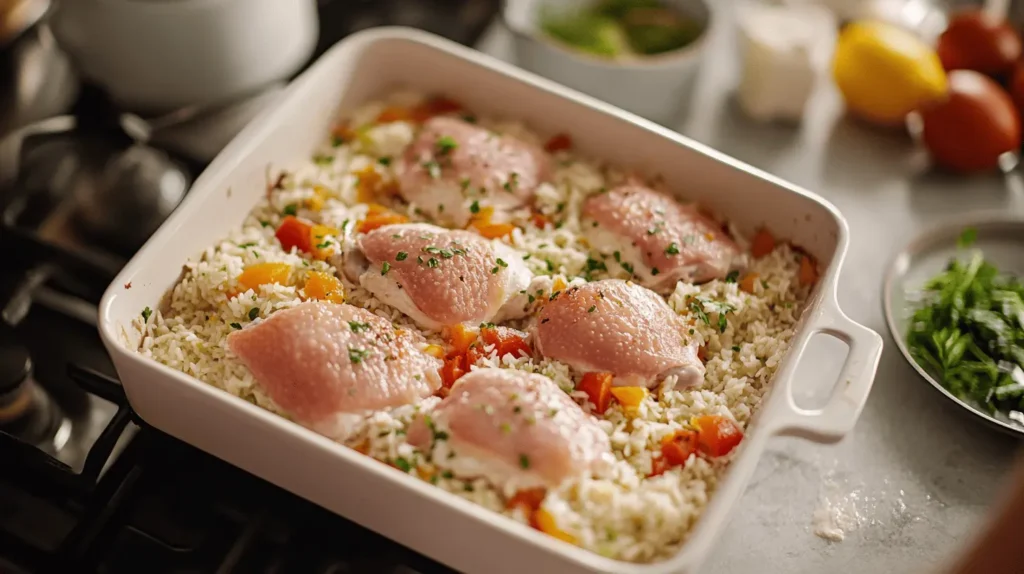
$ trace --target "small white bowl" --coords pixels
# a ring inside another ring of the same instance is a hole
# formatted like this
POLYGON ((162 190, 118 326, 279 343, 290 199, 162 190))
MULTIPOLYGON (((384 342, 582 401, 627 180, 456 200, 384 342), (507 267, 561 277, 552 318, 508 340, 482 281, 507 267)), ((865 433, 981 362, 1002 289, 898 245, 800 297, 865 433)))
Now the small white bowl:
POLYGON ((519 66, 659 123, 671 123, 688 99, 690 90, 698 74, 712 20, 711 10, 704 0, 664 0, 666 6, 703 24, 703 31, 697 39, 683 48, 659 55, 622 59, 604 58, 575 49, 549 37, 541 30, 540 15, 544 7, 553 7, 558 10, 571 9, 590 3, 585 0, 506 0, 502 17, 514 37, 514 52, 519 66))

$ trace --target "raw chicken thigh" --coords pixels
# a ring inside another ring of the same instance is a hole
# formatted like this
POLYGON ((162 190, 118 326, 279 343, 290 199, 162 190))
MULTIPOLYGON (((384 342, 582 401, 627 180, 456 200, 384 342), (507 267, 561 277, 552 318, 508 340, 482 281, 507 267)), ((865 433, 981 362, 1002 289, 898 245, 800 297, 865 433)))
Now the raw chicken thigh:
POLYGON ((641 185, 630 183, 587 198, 583 206, 584 228, 592 247, 605 254, 618 253, 616 259, 644 285, 659 290, 671 290, 677 282, 699 283, 725 277, 742 255, 737 246, 717 224, 700 213, 694 205, 682 205, 670 197, 641 185))
POLYGON ((475 370, 460 379, 446 398, 430 413, 430 424, 421 419, 415 422, 408 432, 408 442, 422 449, 428 448, 438 428, 447 433, 448 448, 457 455, 443 461, 459 477, 482 476, 507 490, 535 486, 555 487, 568 478, 591 472, 599 472, 603 465, 612 460, 609 438, 594 418, 587 414, 551 380, 541 375, 503 369, 488 368, 475 370))
POLYGON ((532 196, 536 187, 551 175, 547 157, 540 148, 509 136, 496 134, 486 129, 456 118, 440 116, 428 120, 415 140, 408 147, 395 168, 401 195, 439 223, 463 227, 469 222, 474 201, 477 208, 490 206, 499 211, 521 206, 532 196))
POLYGON ((278 311, 262 322, 233 333, 228 337, 228 345, 252 373, 255 379, 273 400, 296 422, 328 437, 341 439, 348 433, 350 424, 360 413, 408 404, 433 394, 442 384, 437 371, 442 362, 420 350, 427 344, 419 334, 395 328, 390 322, 366 310, 346 304, 307 302, 292 308, 278 311))
POLYGON ((422 327, 430 330, 462 323, 480 324, 522 313, 522 307, 513 305, 503 312, 503 307, 509 299, 528 286, 532 277, 517 253, 503 244, 485 239, 471 232, 446 229, 427 224, 400 224, 384 226, 359 237, 358 247, 346 253, 345 273, 351 280, 359 283, 381 300, 406 314, 422 327))
POLYGON ((705 370, 697 355, 697 343, 687 339, 689 327, 656 293, 630 282, 619 280, 602 280, 571 288, 545 304, 539 315, 535 335, 535 348, 543 355, 563 362, 580 372, 609 372, 614 374, 614 386, 652 386, 672 375, 677 376, 677 389, 702 383, 705 370))

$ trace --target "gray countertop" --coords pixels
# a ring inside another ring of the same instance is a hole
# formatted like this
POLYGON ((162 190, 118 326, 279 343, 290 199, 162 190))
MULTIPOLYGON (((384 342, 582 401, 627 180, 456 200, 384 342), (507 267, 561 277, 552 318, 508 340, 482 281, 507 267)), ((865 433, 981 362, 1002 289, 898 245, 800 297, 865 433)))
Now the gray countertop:
MULTIPOLYGON (((894 253, 926 227, 972 210, 1024 211, 1024 179, 1020 174, 959 177, 927 172, 925 159, 904 136, 873 129, 844 116, 839 95, 828 85, 819 89, 801 126, 760 125, 746 118, 731 100, 738 68, 733 47, 728 15, 715 28, 688 116, 678 127, 681 133, 822 195, 835 204, 848 220, 852 239, 839 287, 840 305, 849 316, 883 335, 886 346, 870 398, 855 430, 842 442, 829 447, 795 439, 775 439, 769 446, 727 530, 706 565, 706 573, 869 573, 936 572, 967 540, 985 514, 1013 462, 1019 442, 969 419, 924 381, 904 361, 885 326, 881 303, 882 276, 894 253), (814 535, 815 512, 836 515, 845 529, 845 541, 831 542, 814 535)), ((796 376, 810 407, 815 397, 827 397, 845 354, 845 346, 822 336, 812 340, 796 376)), ((509 60, 510 37, 497 25, 478 46, 484 51, 509 60)))

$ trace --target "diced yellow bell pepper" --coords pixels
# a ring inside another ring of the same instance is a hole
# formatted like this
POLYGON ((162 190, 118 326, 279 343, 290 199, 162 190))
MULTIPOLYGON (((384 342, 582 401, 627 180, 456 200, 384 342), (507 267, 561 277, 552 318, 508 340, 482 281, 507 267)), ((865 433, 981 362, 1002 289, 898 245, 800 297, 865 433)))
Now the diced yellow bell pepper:
POLYGON ((648 388, 643 387, 612 387, 610 392, 615 399, 627 409, 636 409, 649 394, 648 388))
POLYGON ((332 256, 335 252, 334 247, 337 243, 335 239, 328 239, 329 236, 334 237, 340 234, 339 230, 335 228, 318 224, 312 226, 310 230, 310 236, 311 254, 313 258, 320 260, 325 260, 332 256))
POLYGON ((549 512, 542 508, 539 508, 533 512, 532 521, 535 527, 539 530, 553 537, 571 544, 576 544, 576 538, 572 535, 559 529, 553 517, 549 512))
POLYGON ((342 284, 338 278, 327 273, 319 272, 310 272, 304 285, 304 290, 306 298, 337 303, 344 303, 344 292, 342 284))
POLYGON ((236 292, 243 292, 249 289, 258 290, 261 285, 274 283, 281 284, 287 284, 292 271, 292 266, 285 263, 280 263, 268 262, 266 263, 259 263, 246 266, 237 279, 238 287, 236 292))

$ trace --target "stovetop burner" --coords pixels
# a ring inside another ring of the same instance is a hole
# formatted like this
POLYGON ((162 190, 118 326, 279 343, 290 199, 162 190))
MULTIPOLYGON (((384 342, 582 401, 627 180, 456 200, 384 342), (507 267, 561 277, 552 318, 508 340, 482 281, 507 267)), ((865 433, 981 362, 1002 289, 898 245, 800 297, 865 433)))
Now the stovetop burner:
MULTIPOLYGON (((89 572, 104 573, 420 573, 451 572, 447 568, 147 426, 132 411, 96 331, 96 305, 123 259, 86 244, 63 245, 38 225, 52 216, 48 210, 25 219, 24 202, 10 210, 12 193, 0 193, 0 250, 6 258, 0 276, 0 574, 89 572)), ((370 26, 392 24, 419 26, 467 44, 475 42, 498 10, 498 0, 321 0, 321 35, 318 54, 349 33, 370 26)), ((47 197, 51 209, 59 209, 60 202, 47 197)), ((88 106, 78 105, 78 113, 90 113, 88 106)))

